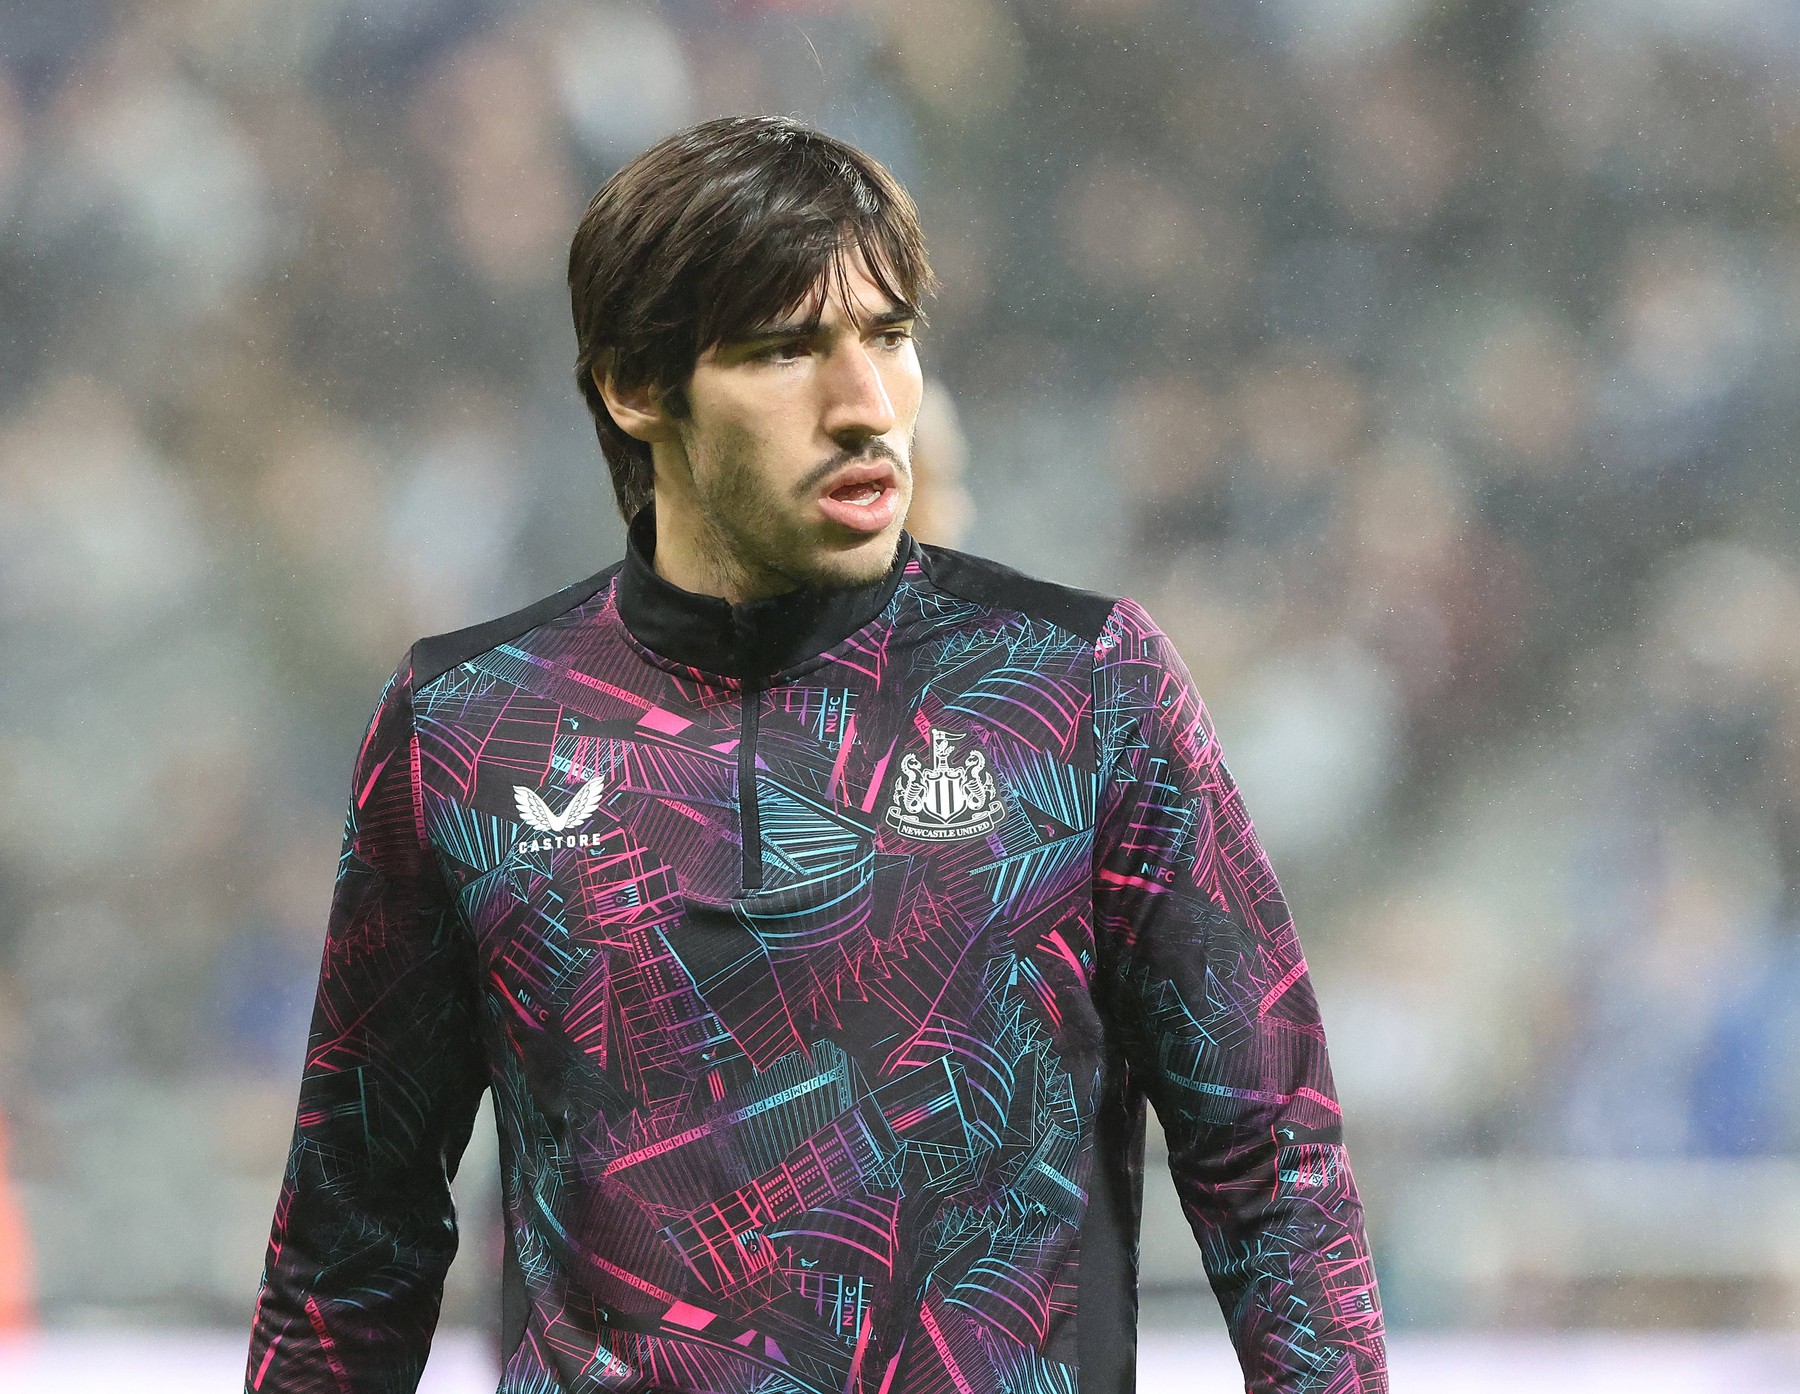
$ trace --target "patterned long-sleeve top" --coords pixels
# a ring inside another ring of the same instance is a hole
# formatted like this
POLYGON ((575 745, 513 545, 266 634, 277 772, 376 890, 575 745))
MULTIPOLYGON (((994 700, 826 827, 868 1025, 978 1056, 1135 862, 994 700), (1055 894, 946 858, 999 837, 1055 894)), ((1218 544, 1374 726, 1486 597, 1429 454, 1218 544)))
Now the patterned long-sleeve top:
POLYGON ((677 590, 655 574, 647 515, 622 564, 511 617, 416 645, 383 694, 358 758, 296 1122, 254 1323, 246 1386, 260 1393, 399 1394, 420 1378, 457 1237, 448 1187, 484 1088, 496 1101, 506 1234, 504 1393, 1116 1394, 1133 1388, 1144 1102, 1160 1116, 1176 1185, 1253 1391, 1384 1392, 1382 1319, 1314 996, 1289 915, 1181 658, 1142 609, 908 539, 878 584, 738 605, 677 590))

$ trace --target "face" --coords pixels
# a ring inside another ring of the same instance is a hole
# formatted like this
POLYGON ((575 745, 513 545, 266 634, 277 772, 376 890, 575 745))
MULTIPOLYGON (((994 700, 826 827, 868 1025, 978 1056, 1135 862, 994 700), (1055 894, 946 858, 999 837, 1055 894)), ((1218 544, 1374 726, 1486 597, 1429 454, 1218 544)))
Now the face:
POLYGON ((857 261, 846 268, 847 294, 834 289, 814 318, 804 306, 738 341, 718 345, 701 355, 686 391, 687 413, 670 421, 667 441, 653 444, 656 466, 658 569, 678 584, 740 601, 804 586, 841 587, 873 582, 890 568, 911 497, 910 444, 923 390, 910 311, 888 300, 857 261))

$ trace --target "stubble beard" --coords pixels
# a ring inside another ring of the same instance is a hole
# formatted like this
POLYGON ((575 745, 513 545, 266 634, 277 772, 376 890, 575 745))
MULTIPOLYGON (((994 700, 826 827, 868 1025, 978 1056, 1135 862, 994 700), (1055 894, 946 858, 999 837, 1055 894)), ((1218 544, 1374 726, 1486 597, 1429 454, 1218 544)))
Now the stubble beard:
MULTIPOLYGON (((805 587, 826 590, 854 588, 877 580, 891 569, 898 545, 897 533, 890 546, 873 553, 838 552, 822 547, 797 517, 794 505, 769 484, 755 464, 753 441, 734 434, 707 447, 694 437, 685 443, 693 479, 704 560, 723 589, 739 595, 772 595, 805 587)), ((908 462, 890 449, 882 451, 901 472, 909 472, 908 462)), ((818 471, 811 471, 798 487, 803 490, 818 471)))

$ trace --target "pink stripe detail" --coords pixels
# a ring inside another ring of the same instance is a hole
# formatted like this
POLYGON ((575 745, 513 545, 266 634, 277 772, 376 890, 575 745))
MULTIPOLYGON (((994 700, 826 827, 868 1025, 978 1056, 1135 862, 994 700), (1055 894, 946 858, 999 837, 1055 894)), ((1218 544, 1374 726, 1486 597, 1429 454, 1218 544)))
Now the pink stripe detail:
POLYGON ((373 770, 357 798, 357 804, 359 808, 365 805, 375 784, 391 757, 392 751, 373 770))
POLYGON ((687 729, 693 723, 659 707, 651 707, 640 719, 638 724, 644 728, 669 735, 676 735, 687 729))
POLYGON ((861 1387, 861 1367, 865 1356, 872 1323, 865 1316, 861 1323, 857 1342, 844 1389, 844 1394, 859 1394, 861 1387))
POLYGON ((855 725, 855 717, 853 713, 846 722, 838 753, 830 777, 826 793, 827 799, 834 799, 840 786, 848 756, 854 739, 855 725))
POLYGON ((885 771, 896 747, 898 738, 894 741, 875 767, 869 788, 861 807, 863 812, 871 812, 877 799, 885 771))
POLYGON ((1259 1006, 1258 1017, 1266 1015, 1271 1008, 1306 971, 1306 961, 1302 958, 1264 995, 1259 1006))
POLYGON ((1334 1100, 1309 1087, 1303 1086, 1295 1091, 1294 1097, 1307 1099, 1326 1108, 1335 1115, 1342 1117, 1340 1105, 1334 1100))
POLYGON ((697 1332, 705 1329, 715 1318, 715 1314, 682 1301, 676 1301, 663 1316, 666 1322, 697 1332))
POLYGON ((904 1347, 904 1336, 901 1348, 896 1350, 888 1365, 879 1389, 878 1394, 888 1394, 904 1347))
POLYGON ((1062 937, 1059 930, 1053 929, 1045 938, 1072 967, 1082 987, 1087 988, 1088 976, 1086 970, 1062 937))
POLYGON ((282 1340, 282 1336, 277 1335, 268 1348, 259 1367, 252 1383, 253 1389, 260 1390, 265 1376, 273 1359, 277 1348, 282 1340))
POLYGON ((1114 886, 1125 886, 1136 887, 1154 893, 1162 893, 1168 888, 1153 881, 1140 877, 1128 876, 1103 869, 1098 872, 1098 878, 1102 883, 1114 886))

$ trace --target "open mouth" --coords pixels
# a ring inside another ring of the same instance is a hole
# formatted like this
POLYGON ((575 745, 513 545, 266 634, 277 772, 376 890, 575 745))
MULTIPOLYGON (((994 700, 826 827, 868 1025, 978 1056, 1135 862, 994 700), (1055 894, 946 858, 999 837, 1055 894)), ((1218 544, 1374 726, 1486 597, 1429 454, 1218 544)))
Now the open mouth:
POLYGON ((883 531, 895 520, 899 505, 898 480, 893 466, 885 460, 868 464, 854 465, 841 472, 818 499, 818 506, 827 519, 858 533, 871 534, 883 531))
POLYGON ((886 490, 880 483, 873 481, 864 481, 845 485, 831 491, 828 497, 842 503, 864 507, 871 505, 879 499, 886 490))

